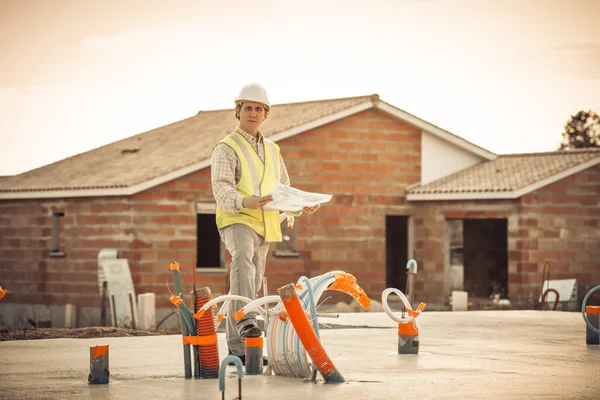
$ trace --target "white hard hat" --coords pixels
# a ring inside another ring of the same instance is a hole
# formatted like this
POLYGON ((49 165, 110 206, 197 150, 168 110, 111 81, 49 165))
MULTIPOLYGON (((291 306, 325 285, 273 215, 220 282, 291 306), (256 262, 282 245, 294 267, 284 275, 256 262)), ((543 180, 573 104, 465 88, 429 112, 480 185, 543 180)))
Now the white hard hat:
POLYGON ((270 104, 268 98, 266 90, 260 84, 256 83, 250 83, 243 87, 240 92, 238 96, 235 100, 236 105, 244 101, 251 101, 263 104, 265 107, 270 108, 270 104))

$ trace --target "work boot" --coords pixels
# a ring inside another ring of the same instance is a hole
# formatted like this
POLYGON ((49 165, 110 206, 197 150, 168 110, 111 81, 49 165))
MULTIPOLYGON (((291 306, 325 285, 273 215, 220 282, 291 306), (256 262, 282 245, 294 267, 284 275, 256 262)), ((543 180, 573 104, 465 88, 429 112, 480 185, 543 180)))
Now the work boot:
MULTIPOLYGON (((245 355, 237 355, 235 356, 239 357, 243 365, 245 366, 245 355)), ((265 356, 263 356, 263 366, 268 366, 268 358, 265 356)), ((227 364, 231 366, 235 365, 234 362, 230 362, 227 364)), ((229 355, 231 355, 233 354, 230 349, 229 351, 229 355)))
POLYGON ((247 325, 242 328, 241 328, 239 333, 242 338, 257 338, 261 336, 262 334, 261 330, 257 326, 251 325, 247 325))

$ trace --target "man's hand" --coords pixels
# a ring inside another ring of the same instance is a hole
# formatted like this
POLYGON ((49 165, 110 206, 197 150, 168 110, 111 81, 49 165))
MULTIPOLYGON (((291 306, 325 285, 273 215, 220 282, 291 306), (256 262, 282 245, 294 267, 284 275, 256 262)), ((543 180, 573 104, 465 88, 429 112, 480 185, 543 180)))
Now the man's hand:
POLYGON ((317 204, 317 205, 310 207, 304 207, 303 210, 304 213, 311 214, 315 213, 320 207, 320 204, 317 204))
POLYGON ((244 198, 242 205, 245 208, 253 209, 257 209, 261 208, 265 205, 273 201, 273 199, 271 195, 269 195, 261 197, 253 195, 252 196, 248 196, 244 198))

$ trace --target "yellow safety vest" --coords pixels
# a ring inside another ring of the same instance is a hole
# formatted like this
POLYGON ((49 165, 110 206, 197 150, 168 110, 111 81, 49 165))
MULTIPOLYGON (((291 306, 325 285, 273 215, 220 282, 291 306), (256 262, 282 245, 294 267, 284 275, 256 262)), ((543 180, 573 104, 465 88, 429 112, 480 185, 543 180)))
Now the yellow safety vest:
MULTIPOLYGON (((256 195, 263 196, 271 192, 280 181, 280 150, 278 145, 271 141, 263 138, 265 151, 265 162, 263 163, 257 153, 247 140, 240 133, 234 132, 218 142, 230 146, 236 153, 241 163, 241 178, 236 187, 238 193, 244 196, 256 195)), ((282 242, 282 236, 279 218, 279 211, 266 211, 262 209, 255 209, 242 208, 238 214, 229 213, 222 210, 221 207, 217 206, 216 215, 216 222, 219 229, 233 224, 240 223, 249 226, 258 234, 264 237, 266 242, 282 242)))

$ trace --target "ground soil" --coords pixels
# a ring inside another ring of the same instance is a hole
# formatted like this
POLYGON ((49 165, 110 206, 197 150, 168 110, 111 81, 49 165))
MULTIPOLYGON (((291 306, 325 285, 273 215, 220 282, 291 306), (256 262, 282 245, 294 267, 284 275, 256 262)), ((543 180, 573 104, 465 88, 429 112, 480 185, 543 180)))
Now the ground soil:
POLYGON ((43 339, 70 338, 86 338, 109 337, 153 336, 165 334, 165 332, 151 332, 139 330, 113 327, 86 327, 73 329, 61 328, 30 328, 18 330, 0 330, 0 341, 24 340, 43 339))

